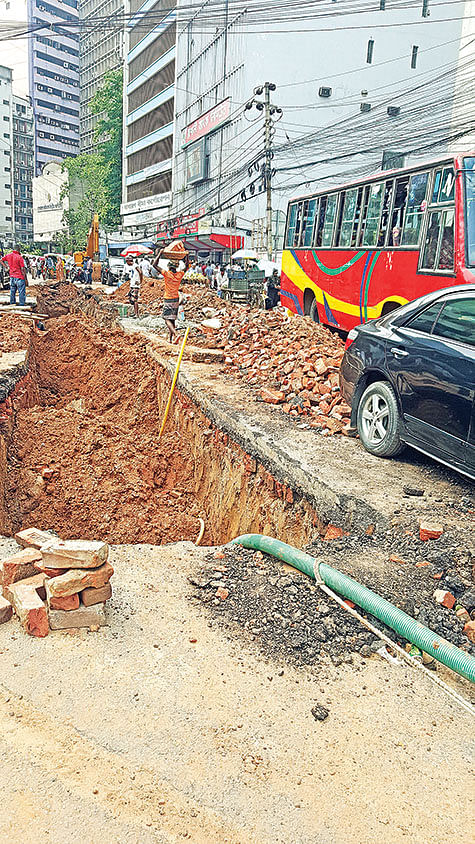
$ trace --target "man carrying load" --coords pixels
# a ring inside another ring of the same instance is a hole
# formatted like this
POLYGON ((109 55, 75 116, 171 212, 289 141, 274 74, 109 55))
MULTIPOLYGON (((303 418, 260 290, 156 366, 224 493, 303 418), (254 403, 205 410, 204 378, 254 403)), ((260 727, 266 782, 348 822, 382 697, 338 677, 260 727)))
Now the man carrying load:
POLYGON ((163 277, 165 285, 164 298, 162 316, 167 326, 169 334, 169 342, 175 344, 179 342, 179 336, 175 326, 178 314, 179 302, 179 288, 184 275, 188 266, 189 254, 185 249, 182 241, 176 241, 160 251, 154 262, 155 269, 163 277), (158 263, 161 258, 168 259, 168 270, 161 269, 158 263), (184 270, 179 270, 178 266, 180 262, 184 262, 184 270))

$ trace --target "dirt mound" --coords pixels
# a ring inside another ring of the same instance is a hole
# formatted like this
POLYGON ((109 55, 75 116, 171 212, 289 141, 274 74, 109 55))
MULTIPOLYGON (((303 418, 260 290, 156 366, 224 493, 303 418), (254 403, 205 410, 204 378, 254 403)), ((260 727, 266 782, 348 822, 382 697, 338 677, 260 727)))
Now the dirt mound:
POLYGON ((34 337, 33 358, 40 391, 40 405, 19 411, 9 457, 8 485, 6 495, 14 530, 35 525, 42 529, 53 529, 66 538, 99 538, 117 543, 149 542, 158 544, 183 539, 195 539, 200 524, 194 513, 193 498, 184 493, 192 491, 192 456, 189 444, 170 431, 157 443, 159 420, 155 378, 148 364, 143 343, 125 337, 120 330, 104 332, 83 318, 68 316, 50 324, 50 331, 34 337))
POLYGON ((55 282, 50 284, 38 285, 35 289, 35 293, 37 301, 37 309, 39 313, 45 313, 52 317, 59 317, 68 314, 70 309, 81 296, 81 292, 72 283, 66 282, 55 282))
POLYGON ((32 322, 23 318, 7 313, 0 317, 0 354, 8 352, 15 352, 20 350, 29 348, 32 326, 32 322))
MULTIPOLYGON (((143 281, 140 288, 140 303, 147 304, 154 302, 158 299, 162 300, 164 292, 164 284, 163 279, 155 279, 148 277, 144 277, 143 281)), ((122 303, 127 303, 130 289, 130 284, 127 280, 110 295, 107 297, 109 301, 116 301, 122 303)))

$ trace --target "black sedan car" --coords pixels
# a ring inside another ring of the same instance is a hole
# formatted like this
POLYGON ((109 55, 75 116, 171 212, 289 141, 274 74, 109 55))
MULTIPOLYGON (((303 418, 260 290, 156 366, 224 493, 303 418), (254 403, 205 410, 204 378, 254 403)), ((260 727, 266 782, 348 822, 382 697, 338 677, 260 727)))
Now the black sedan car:
POLYGON ((475 479, 475 285, 470 284, 435 291, 400 308, 386 316, 356 327, 350 331, 340 373, 340 386, 343 396, 352 409, 352 421, 367 451, 382 458, 399 454, 406 444, 475 479))

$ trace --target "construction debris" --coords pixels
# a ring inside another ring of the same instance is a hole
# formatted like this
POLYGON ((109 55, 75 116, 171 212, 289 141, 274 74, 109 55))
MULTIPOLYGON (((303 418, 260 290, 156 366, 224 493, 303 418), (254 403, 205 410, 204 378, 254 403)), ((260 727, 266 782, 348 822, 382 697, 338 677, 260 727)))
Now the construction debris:
POLYGON ((6 559, 0 565, 1 585, 3 596, 0 602, 0 624, 10 620, 13 610, 18 617, 25 631, 31 636, 45 637, 50 630, 85 627, 97 629, 106 624, 105 603, 112 595, 112 590, 109 582, 114 570, 107 560, 109 548, 105 543, 84 540, 62 541, 32 527, 18 533, 16 537, 18 543, 24 545, 37 543, 40 536, 46 537, 47 541, 39 550, 34 547, 28 547, 6 559))

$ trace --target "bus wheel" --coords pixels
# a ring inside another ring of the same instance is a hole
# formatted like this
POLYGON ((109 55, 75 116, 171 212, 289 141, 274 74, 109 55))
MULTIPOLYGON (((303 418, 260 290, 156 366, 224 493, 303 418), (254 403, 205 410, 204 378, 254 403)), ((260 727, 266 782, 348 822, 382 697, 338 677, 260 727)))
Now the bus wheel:
POLYGON ((313 299, 313 301, 310 308, 309 315, 313 322, 319 324, 320 322, 317 305, 316 299, 313 299))

